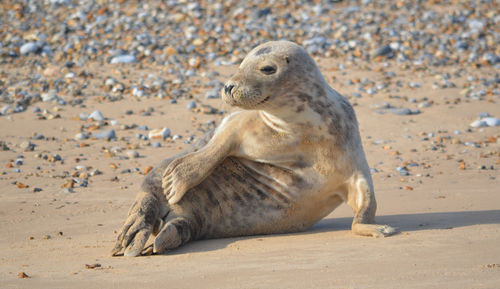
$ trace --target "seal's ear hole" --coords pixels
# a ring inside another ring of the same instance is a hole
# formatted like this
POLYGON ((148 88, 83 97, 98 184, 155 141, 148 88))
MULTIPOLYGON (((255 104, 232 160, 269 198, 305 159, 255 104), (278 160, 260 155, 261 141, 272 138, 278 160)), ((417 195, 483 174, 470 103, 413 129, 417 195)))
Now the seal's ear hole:
POLYGON ((290 63, 290 59, 287 57, 285 57, 286 63, 290 63))

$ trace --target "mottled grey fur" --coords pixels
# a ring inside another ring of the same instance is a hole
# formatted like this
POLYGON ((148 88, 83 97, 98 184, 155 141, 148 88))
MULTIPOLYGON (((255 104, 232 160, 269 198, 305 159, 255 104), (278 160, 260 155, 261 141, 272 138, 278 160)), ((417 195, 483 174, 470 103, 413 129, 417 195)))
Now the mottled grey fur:
POLYGON ((174 249, 191 240, 302 231, 321 219, 343 202, 347 202, 355 213, 351 230, 358 235, 387 236, 397 232, 389 226, 374 224, 376 205, 371 177, 362 147, 355 113, 348 101, 328 86, 311 57, 296 44, 284 41, 266 43, 257 47, 245 58, 238 72, 228 83, 223 93, 224 101, 245 110, 227 116, 215 131, 209 133, 187 151, 163 161, 147 175, 119 235, 112 255, 136 256, 142 253, 159 252, 174 249), (156 235, 153 246, 142 250, 151 234, 156 235), (261 71, 261 66, 276 66, 276 72, 261 71))

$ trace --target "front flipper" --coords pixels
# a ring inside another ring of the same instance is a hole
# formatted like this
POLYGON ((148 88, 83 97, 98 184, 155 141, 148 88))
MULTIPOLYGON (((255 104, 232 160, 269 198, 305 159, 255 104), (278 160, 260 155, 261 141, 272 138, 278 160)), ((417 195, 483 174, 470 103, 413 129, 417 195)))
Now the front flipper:
POLYGON ((353 233, 361 236, 382 237, 386 237, 398 233, 398 229, 387 225, 375 224, 375 214, 377 206, 370 177, 364 177, 361 173, 354 177, 349 187, 347 202, 354 212, 354 217, 351 229, 353 233))
POLYGON ((186 155, 172 161, 163 173, 162 182, 162 187, 166 198, 170 204, 174 204, 180 201, 186 192, 191 188, 202 182, 209 174, 213 166, 206 161, 204 162, 204 157, 199 155, 199 152, 190 154, 186 155))
POLYGON ((115 245, 111 253, 113 257, 121 255, 128 256, 136 256, 140 255, 151 233, 159 231, 163 223, 161 217, 159 216, 160 210, 160 204, 154 195, 143 192, 138 194, 136 200, 129 211, 128 216, 118 235, 115 245))
POLYGON ((387 225, 370 224, 366 224, 356 223, 352 225, 352 232, 355 234, 363 236, 369 236, 378 238, 381 237, 386 237, 398 233, 397 229, 387 225))

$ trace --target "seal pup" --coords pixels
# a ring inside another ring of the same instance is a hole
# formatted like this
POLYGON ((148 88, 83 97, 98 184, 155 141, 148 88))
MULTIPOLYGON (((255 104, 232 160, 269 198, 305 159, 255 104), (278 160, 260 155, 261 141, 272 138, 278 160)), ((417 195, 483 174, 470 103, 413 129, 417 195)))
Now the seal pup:
POLYGON ((242 109, 225 117, 219 126, 185 152, 165 160, 148 174, 119 234, 112 255, 136 256, 142 253, 159 253, 176 248, 192 240, 263 234, 286 233, 304 231, 345 201, 353 210, 352 232, 359 235, 379 237, 395 234, 396 230, 388 225, 375 224, 376 204, 372 181, 362 145, 355 113, 349 102, 327 84, 311 56, 297 44, 286 41, 273 41, 257 46, 243 60, 237 72, 225 85, 221 92, 224 102, 242 109), (143 249, 151 233, 156 236, 152 245, 143 249))

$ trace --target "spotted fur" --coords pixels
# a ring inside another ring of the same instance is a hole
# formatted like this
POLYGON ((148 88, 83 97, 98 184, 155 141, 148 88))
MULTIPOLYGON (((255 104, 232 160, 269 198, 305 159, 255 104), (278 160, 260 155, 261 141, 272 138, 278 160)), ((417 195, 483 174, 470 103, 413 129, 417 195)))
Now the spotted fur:
POLYGON ((289 41, 267 42, 257 47, 244 59, 237 72, 228 82, 222 92, 224 102, 244 110, 227 116, 216 130, 208 134, 187 151, 164 161, 149 173, 120 233, 113 254, 140 255, 150 234, 157 234, 153 246, 147 247, 146 252, 161 252, 176 248, 191 240, 302 231, 321 219, 343 202, 347 202, 354 211, 352 230, 356 234, 372 236, 386 236, 397 232, 389 226, 374 224, 376 205, 371 177, 362 146, 354 110, 348 101, 327 84, 313 60, 300 46, 289 41), (275 72, 261 71, 262 65, 270 65, 277 68, 275 72))

